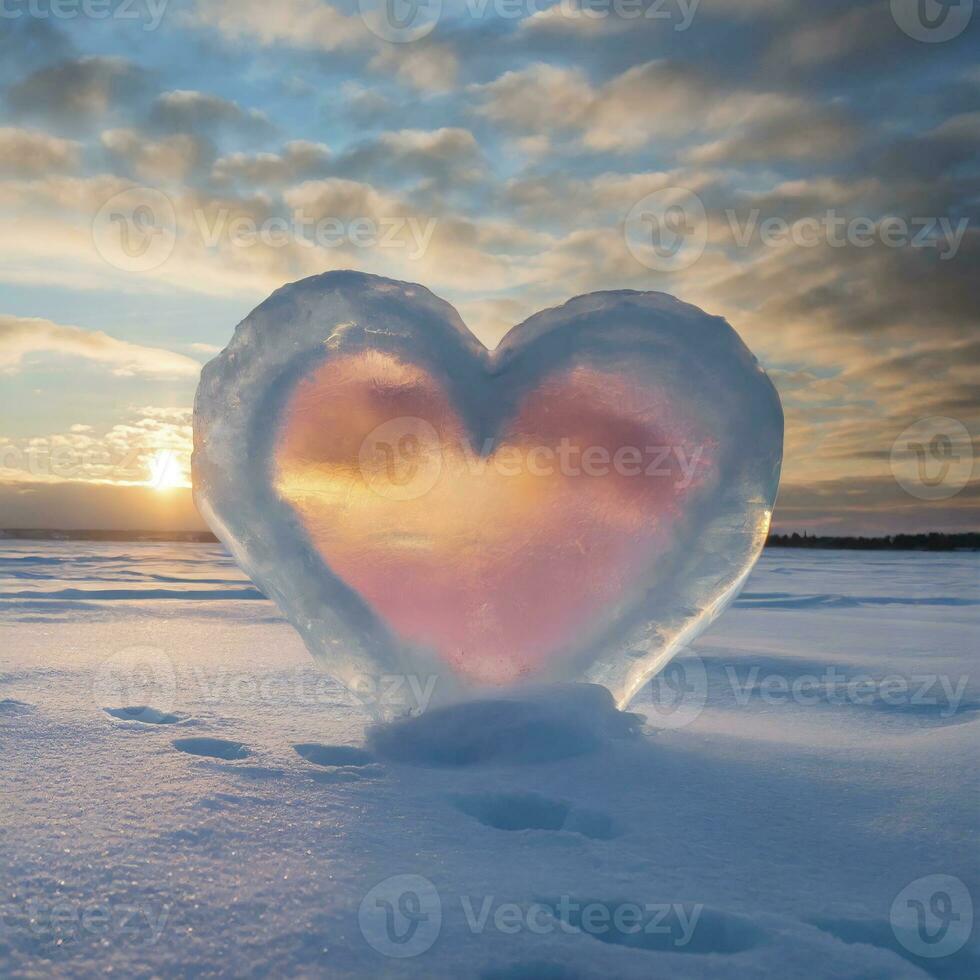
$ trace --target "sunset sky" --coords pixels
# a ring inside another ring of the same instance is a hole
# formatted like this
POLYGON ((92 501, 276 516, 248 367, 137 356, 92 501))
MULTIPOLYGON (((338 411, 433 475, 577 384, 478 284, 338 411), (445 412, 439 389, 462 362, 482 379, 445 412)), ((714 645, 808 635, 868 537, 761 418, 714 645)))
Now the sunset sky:
POLYGON ((0 527, 201 528, 188 490, 192 403, 200 366, 227 343, 236 324, 277 286, 329 269, 352 268, 420 282, 454 304, 488 346, 535 311, 595 289, 661 289, 727 318, 765 365, 784 400, 788 434, 776 529, 836 534, 978 528, 979 482, 940 500, 904 490, 889 465, 896 439, 920 418, 951 418, 978 437, 980 105, 980 13, 951 38, 916 39, 905 0, 602 0, 585 10, 573 1, 451 0, 412 13, 418 38, 407 38, 367 1, 332 5, 313 0, 105 0, 109 18, 30 15, 27 4, 8 0, 0 30, 0 527), (643 241, 644 230, 664 233, 658 250, 643 241))

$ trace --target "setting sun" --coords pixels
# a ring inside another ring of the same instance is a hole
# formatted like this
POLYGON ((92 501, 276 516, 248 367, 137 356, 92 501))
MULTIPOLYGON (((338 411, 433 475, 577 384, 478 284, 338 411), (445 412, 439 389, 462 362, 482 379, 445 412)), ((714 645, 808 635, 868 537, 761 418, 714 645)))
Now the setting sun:
POLYGON ((147 484, 157 491, 166 491, 183 485, 181 470, 175 453, 169 450, 164 450, 155 454, 149 464, 150 473, 147 484))

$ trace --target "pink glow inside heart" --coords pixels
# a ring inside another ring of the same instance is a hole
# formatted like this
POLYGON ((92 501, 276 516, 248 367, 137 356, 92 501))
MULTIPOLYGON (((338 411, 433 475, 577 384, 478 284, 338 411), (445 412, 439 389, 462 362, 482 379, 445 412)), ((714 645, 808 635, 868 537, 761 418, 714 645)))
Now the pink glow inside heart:
POLYGON ((474 445, 445 387, 422 366, 376 351, 345 355, 326 361, 296 386, 283 412, 275 445, 274 484, 279 497, 291 506, 326 565, 360 595, 395 635, 432 651, 462 676, 479 683, 507 685, 545 672, 552 661, 588 639, 592 627, 626 601, 673 541, 673 532, 689 500, 714 480, 714 447, 680 399, 620 373, 581 367, 550 375, 526 394, 488 446, 474 445))

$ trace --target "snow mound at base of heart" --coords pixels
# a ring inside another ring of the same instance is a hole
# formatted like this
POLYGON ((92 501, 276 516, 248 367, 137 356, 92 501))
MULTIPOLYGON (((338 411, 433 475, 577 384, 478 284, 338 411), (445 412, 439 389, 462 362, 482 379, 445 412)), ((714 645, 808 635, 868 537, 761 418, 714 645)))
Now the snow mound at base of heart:
POLYGON ((608 689, 587 683, 537 687, 514 695, 468 701, 447 707, 434 708, 420 716, 374 727, 369 736, 369 744, 376 754, 393 762, 435 766, 465 766, 485 763, 508 764, 527 764, 548 762, 593 752, 610 740, 634 737, 639 733, 641 716, 618 710, 608 689))

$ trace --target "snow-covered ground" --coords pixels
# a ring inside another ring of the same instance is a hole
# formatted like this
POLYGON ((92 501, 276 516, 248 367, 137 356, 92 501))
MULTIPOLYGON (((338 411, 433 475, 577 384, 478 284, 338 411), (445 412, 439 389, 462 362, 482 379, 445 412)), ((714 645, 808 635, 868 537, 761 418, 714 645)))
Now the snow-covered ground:
MULTIPOLYGON (((198 545, 0 542, 0 977, 187 976, 570 978, 574 977, 969 978, 980 976, 972 900, 980 903, 977 778, 980 690, 975 664, 980 628, 980 555, 767 551, 737 604, 631 706, 646 718, 642 734, 602 739, 591 751, 550 762, 519 762, 519 753, 468 765, 432 765, 460 719, 434 722, 414 744, 411 733, 365 747, 369 712, 315 669, 299 638, 217 547, 198 545), (416 745, 416 764, 391 761, 391 752, 416 745), (120 708, 146 706, 136 721, 120 708)), ((556 733, 532 718, 526 727, 546 746, 556 733)))

